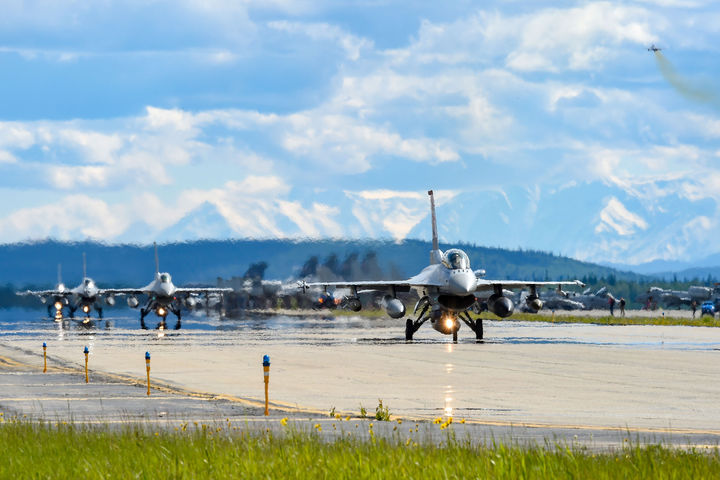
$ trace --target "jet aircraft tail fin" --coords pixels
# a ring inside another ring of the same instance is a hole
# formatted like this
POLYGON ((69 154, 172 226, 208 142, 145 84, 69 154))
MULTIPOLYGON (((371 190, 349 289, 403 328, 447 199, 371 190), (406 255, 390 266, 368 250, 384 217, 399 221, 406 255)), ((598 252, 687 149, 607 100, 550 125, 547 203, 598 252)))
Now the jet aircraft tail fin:
POLYGON ((436 218, 434 198, 433 190, 429 190, 428 194, 430 198, 431 213, 432 229, 432 249, 430 257, 430 263, 433 264, 440 263, 442 255, 439 249, 439 243, 438 238, 436 218))
POLYGON ((62 264, 58 263, 57 270, 57 283, 58 285, 62 284, 62 272, 61 265, 62 264))
POLYGON ((82 255, 83 259, 83 281, 86 277, 87 279, 86 257, 86 253, 84 251, 82 255))
POLYGON ((157 244, 158 243, 154 242, 154 253, 155 257, 156 275, 159 274, 159 260, 157 244))

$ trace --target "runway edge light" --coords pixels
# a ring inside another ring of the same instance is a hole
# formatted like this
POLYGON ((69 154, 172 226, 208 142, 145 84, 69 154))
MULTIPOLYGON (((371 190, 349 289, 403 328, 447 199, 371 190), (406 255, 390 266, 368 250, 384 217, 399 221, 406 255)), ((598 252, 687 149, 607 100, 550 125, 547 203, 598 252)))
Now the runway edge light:
POLYGON ((269 388, 268 390, 269 382, 270 362, 270 358, 268 355, 264 355, 263 358, 263 364, 262 362, 263 368, 264 377, 265 395, 265 408, 264 415, 267 416, 269 415, 269 388))
POLYGON ((84 346, 85 364, 85 379, 86 383, 89 383, 88 366, 88 360, 89 350, 88 346, 84 346))
POLYGON ((43 373, 46 373, 47 371, 47 367, 46 354, 47 346, 46 342, 43 342, 42 346, 43 348, 43 354, 44 364, 43 373))
POLYGON ((150 387, 151 389, 150 382, 150 362, 151 356, 149 352, 146 352, 145 355, 146 366, 147 376, 147 395, 150 396, 150 387))

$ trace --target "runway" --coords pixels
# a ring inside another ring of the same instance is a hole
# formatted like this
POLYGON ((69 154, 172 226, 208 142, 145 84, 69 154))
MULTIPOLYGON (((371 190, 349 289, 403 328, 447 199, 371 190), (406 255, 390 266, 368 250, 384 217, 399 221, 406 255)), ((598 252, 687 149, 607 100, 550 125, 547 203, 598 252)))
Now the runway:
MULTIPOLYGON (((461 329, 458 345, 426 326, 419 330, 413 343, 404 342, 404 323, 387 319, 302 317, 256 317, 230 321, 191 315, 179 331, 140 331, 132 311, 90 327, 58 324, 43 318, 39 311, 7 310, 0 313, 0 356, 19 362, 28 376, 21 386, 8 380, 13 369, 6 365, 1 376, 0 407, 20 414, 36 414, 39 408, 61 417, 64 411, 82 411, 90 402, 81 398, 90 391, 78 375, 84 364, 83 347, 90 347, 91 381, 119 382, 123 388, 112 386, 110 395, 101 389, 91 395, 126 397, 126 404, 138 405, 136 414, 127 413, 125 418, 149 418, 158 411, 174 417, 256 417, 263 393, 261 360, 264 354, 271 355, 271 398, 274 404, 273 418, 323 418, 332 408, 344 415, 358 416, 362 405, 371 415, 381 398, 392 414, 434 432, 430 419, 453 417, 453 427, 480 436, 509 435, 513 440, 554 438, 604 445, 619 445, 628 435, 648 441, 660 440, 676 444, 717 445, 720 438, 720 415, 715 405, 720 395, 718 352, 720 348, 720 329, 701 327, 611 326, 504 321, 485 323, 486 342, 476 343, 469 329, 461 329), (143 398, 144 390, 136 384, 145 376, 144 351, 152 352, 152 379, 169 388, 156 400, 143 398), (42 341, 48 344, 49 366, 74 370, 57 379, 60 384, 45 389, 43 375, 36 370, 42 366, 42 341), (58 399, 63 387, 68 389, 68 398, 58 399)), ((106 414, 93 407, 91 417, 98 420, 106 414)), ((122 414, 109 412, 108 418, 122 418, 122 414)))

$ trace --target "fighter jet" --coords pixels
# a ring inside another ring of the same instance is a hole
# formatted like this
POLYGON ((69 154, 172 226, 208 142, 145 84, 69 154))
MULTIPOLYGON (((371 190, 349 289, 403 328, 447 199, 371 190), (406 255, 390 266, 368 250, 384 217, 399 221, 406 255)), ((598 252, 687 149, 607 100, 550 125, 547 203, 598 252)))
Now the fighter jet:
POLYGON ((146 286, 139 288, 128 288, 107 290, 110 294, 119 295, 128 295, 127 303, 132 308, 138 307, 140 303, 138 296, 143 295, 147 297, 146 303, 140 310, 140 321, 142 329, 146 329, 145 318, 152 310, 161 319, 157 328, 166 329, 166 317, 171 311, 177 318, 175 329, 181 328, 181 307, 185 306, 192 307, 197 304, 199 297, 204 296, 207 302, 211 296, 221 295, 226 292, 231 292, 232 288, 188 288, 175 286, 169 273, 159 271, 159 261, 157 244, 154 244, 155 254, 155 278, 146 286))
MULTIPOLYGON (((78 286, 72 289, 68 289, 62 282, 60 276, 60 268, 58 271, 58 283, 54 290, 31 291, 18 292, 19 295, 38 295, 43 303, 52 297, 53 301, 52 305, 56 309, 54 317, 57 319, 62 319, 62 310, 63 306, 67 306, 69 310, 69 317, 73 319, 75 313, 79 308, 85 315, 85 322, 89 321, 90 313, 93 308, 98 312, 98 317, 103 319, 103 312, 101 300, 105 296, 105 302, 109 305, 114 305, 114 300, 112 291, 99 289, 93 280, 87 276, 86 259, 85 253, 83 253, 83 280, 78 286)), ((48 311, 51 316, 51 310, 49 305, 48 311)))
POLYGON ((455 248, 442 252, 439 248, 433 191, 428 192, 430 199, 432 230, 432 249, 430 253, 430 265, 414 276, 404 281, 378 281, 298 283, 301 289, 306 290, 313 287, 332 288, 350 288, 350 294, 343 299, 343 305, 350 310, 359 311, 363 307, 357 294, 370 290, 385 292, 380 304, 391 318, 398 319, 404 317, 406 313, 405 305, 397 298, 397 294, 402 292, 417 291, 420 297, 414 308, 413 315, 420 311, 415 319, 407 318, 405 333, 406 340, 412 340, 415 333, 428 319, 434 329, 446 335, 451 335, 456 343, 461 320, 475 333, 478 340, 483 339, 483 319, 471 319, 468 310, 475 307, 477 301, 476 294, 492 292, 486 301, 488 310, 502 318, 510 316, 514 310, 514 304, 510 298, 504 294, 504 289, 528 288, 530 293, 525 301, 538 310, 543 306, 537 294, 537 287, 545 285, 568 285, 583 286, 579 280, 564 282, 547 282, 500 280, 485 280, 483 271, 474 272, 471 268, 468 256, 464 251, 455 248))
POLYGON ((676 291, 663 289, 652 285, 644 294, 638 295, 636 301, 644 305, 652 305, 661 302, 666 308, 679 308, 684 305, 689 306, 694 300, 698 306, 704 301, 711 300, 718 293, 716 288, 700 286, 690 286, 687 291, 676 291))
POLYGON ((22 296, 32 295, 37 296, 43 304, 47 303, 48 316, 57 320, 63 319, 63 315, 62 311, 64 307, 68 305, 67 295, 69 291, 62 281, 61 274, 61 264, 58 264, 58 281, 54 289, 48 290, 16 292, 17 295, 22 296))
POLYGON ((657 52, 662 50, 662 48, 657 48, 653 43, 651 46, 647 48, 648 51, 657 52))

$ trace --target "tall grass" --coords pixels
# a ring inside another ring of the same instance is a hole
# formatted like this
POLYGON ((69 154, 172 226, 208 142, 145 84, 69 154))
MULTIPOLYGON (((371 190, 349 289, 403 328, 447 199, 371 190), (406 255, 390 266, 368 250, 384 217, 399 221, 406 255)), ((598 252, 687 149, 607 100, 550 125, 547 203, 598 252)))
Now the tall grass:
POLYGON ((493 478, 501 479, 580 478, 602 479, 607 478, 720 478, 720 456, 717 451, 706 452, 675 450, 659 446, 627 447, 615 452, 598 454, 578 448, 549 445, 542 447, 522 447, 499 444, 489 447, 477 447, 449 436, 445 446, 419 443, 399 436, 391 440, 375 439, 367 442, 346 436, 329 443, 316 433, 300 433, 287 427, 280 433, 247 433, 232 427, 166 429, 155 432, 139 426, 116 429, 105 427, 92 428, 75 425, 40 425, 23 422, 8 422, 0 427, 0 478, 139 478, 143 479, 226 478, 493 478))

